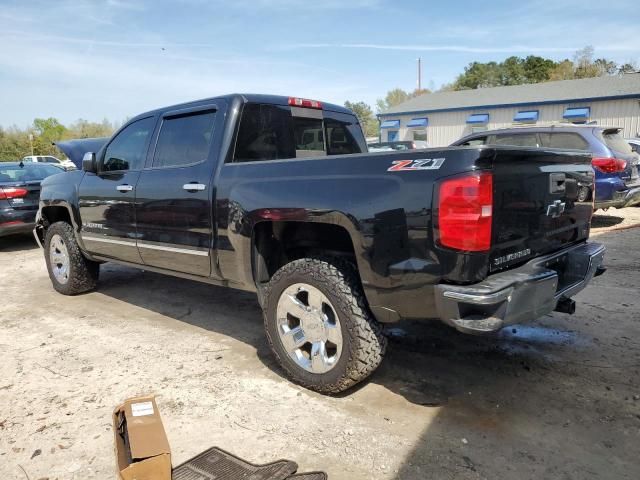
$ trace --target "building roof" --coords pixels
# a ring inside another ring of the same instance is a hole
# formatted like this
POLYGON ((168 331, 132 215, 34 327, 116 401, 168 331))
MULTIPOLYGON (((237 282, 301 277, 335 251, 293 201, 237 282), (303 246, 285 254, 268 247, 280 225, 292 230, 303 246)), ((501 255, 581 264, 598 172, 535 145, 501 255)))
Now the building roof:
POLYGON ((421 113, 440 111, 467 110, 525 105, 535 105, 636 97, 640 98, 640 73, 583 79, 547 82, 543 83, 456 91, 437 92, 423 95, 409 100, 382 112, 379 116, 388 116, 392 114, 421 113))

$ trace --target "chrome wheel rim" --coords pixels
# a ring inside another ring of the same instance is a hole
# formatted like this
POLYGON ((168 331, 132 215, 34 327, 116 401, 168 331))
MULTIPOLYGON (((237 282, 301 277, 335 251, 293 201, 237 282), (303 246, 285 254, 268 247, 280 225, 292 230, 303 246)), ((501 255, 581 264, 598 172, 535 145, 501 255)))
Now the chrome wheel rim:
POLYGON ((61 236, 56 234, 51 238, 49 250, 49 255, 52 272, 56 280, 61 284, 66 284, 69 279, 69 265, 70 265, 68 249, 64 241, 61 236))
POLYGON ((327 297, 318 288, 302 283, 296 283, 285 289, 280 296, 277 307, 277 328, 280 340, 285 350, 289 356, 298 366, 311 373, 320 374, 330 371, 337 363, 341 354, 343 343, 342 333, 338 316, 335 309, 327 297))

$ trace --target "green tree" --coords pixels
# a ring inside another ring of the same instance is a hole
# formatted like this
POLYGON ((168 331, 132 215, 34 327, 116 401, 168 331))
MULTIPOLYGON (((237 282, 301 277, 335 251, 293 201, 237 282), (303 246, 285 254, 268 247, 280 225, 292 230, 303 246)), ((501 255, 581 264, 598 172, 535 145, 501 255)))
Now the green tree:
POLYGON ((66 138, 83 138, 106 137, 110 136, 115 130, 115 126, 105 118, 101 123, 94 122, 90 122, 84 119, 79 119, 68 127, 66 138))
POLYGON ((354 102, 346 101, 344 106, 354 112, 358 118, 365 134, 365 136, 374 136, 378 134, 378 123, 376 117, 374 116, 372 108, 364 102, 354 102))
POLYGON ((533 55, 525 57, 523 64, 525 75, 525 83, 538 83, 550 80, 551 73, 556 64, 553 60, 533 55))
POLYGON ((400 104, 406 101, 411 98, 410 94, 400 88, 396 88, 386 93, 385 99, 378 99, 376 103, 378 112, 384 112, 390 108, 400 104))
POLYGON ((564 80, 568 80, 575 79, 575 73, 574 64, 570 59, 566 59, 557 63, 550 73, 550 81, 564 80))
POLYGON ((30 132, 33 136, 33 151, 35 155, 54 155, 58 154, 53 142, 63 139, 67 128, 63 125, 55 118, 50 117, 46 119, 40 118, 34 119, 33 128, 30 132))

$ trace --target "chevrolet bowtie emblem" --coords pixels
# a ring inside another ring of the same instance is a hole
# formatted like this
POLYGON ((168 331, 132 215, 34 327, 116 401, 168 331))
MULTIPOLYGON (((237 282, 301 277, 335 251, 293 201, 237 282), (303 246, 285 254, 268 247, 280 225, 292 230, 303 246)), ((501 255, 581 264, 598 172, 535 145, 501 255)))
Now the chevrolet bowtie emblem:
POLYGON ((564 213, 566 204, 565 203, 560 201, 561 200, 556 200, 556 201, 547 207, 547 211, 546 215, 551 217, 553 218, 557 218, 559 217, 564 213))

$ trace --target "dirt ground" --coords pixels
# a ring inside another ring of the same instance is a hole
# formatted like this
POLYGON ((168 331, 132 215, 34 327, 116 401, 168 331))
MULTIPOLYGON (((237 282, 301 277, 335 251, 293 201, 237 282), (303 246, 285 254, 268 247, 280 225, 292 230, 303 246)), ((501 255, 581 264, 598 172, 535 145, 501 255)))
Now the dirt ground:
POLYGON ((177 465, 214 444, 257 463, 284 457, 297 461, 301 470, 327 470, 331 479, 640 479, 640 240, 640 209, 611 210, 594 218, 593 240, 606 243, 608 271, 577 297, 578 308, 575 316, 553 313, 531 324, 507 328, 495 337, 469 337, 434 322, 400 323, 391 330, 390 351, 380 370, 364 386, 338 398, 324 397, 287 382, 273 361, 265 342, 260 311, 253 295, 113 265, 103 265, 98 291, 77 297, 63 297, 52 290, 40 250, 29 237, 0 239, 0 479, 115 479, 111 411, 125 397, 155 393, 177 465))

